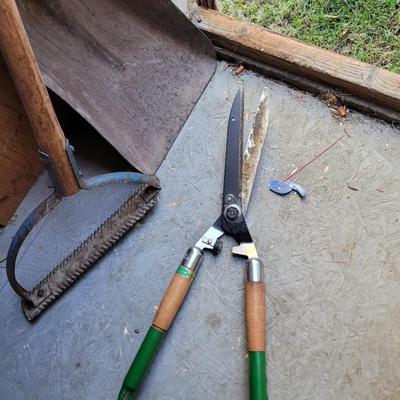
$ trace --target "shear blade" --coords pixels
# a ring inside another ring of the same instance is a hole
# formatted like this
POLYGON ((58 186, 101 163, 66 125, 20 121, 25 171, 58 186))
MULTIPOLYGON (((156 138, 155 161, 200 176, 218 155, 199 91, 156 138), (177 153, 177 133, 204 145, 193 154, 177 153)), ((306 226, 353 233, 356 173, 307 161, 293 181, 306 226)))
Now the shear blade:
POLYGON ((227 202, 227 196, 232 195, 240 202, 242 184, 241 179, 242 153, 243 114, 243 88, 240 88, 237 93, 231 107, 228 124, 226 148, 225 167, 223 198, 223 211, 227 202))

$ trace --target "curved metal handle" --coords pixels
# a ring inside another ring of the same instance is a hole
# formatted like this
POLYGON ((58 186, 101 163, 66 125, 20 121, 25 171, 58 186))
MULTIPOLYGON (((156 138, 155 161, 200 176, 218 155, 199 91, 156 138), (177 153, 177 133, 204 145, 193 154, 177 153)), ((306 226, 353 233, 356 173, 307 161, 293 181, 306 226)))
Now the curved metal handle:
POLYGON ((20 285, 17 280, 15 273, 17 256, 20 248, 26 237, 37 223, 45 216, 54 209, 57 204, 62 200, 62 196, 54 191, 50 196, 40 203, 38 207, 28 216, 19 228, 13 238, 7 254, 6 269, 8 280, 14 291, 28 303, 32 303, 29 296, 30 292, 20 285))
POLYGON ((63 197, 56 191, 41 203, 24 221, 13 238, 8 253, 6 267, 8 280, 12 288, 23 300, 23 311, 28 320, 32 320, 36 317, 63 292, 75 282, 96 260, 130 228, 147 213, 150 208, 154 205, 155 197, 159 190, 159 181, 157 177, 131 172, 124 172, 120 173, 112 173, 89 178, 86 182, 85 189, 91 189, 107 184, 120 183, 145 184, 136 192, 116 211, 94 232, 37 285, 30 292, 18 283, 15 272, 18 253, 25 239, 39 221, 57 206, 63 197), (91 246, 87 243, 93 241, 97 234, 99 238, 97 242, 98 246, 91 246), (128 211, 127 205, 137 208, 137 215, 128 211), (112 226, 114 231, 110 230, 107 225, 112 226))

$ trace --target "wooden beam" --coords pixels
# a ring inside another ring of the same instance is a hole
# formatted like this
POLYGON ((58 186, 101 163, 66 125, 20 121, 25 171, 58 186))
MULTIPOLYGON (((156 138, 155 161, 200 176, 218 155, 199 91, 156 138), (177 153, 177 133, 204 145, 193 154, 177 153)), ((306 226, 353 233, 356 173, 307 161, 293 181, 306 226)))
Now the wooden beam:
POLYGON ((345 91, 348 95, 360 97, 380 106, 386 107, 397 112, 400 112, 400 75, 332 52, 308 45, 294 39, 274 33, 257 25, 231 18, 213 10, 207 10, 199 7, 193 15, 193 22, 209 36, 214 45, 266 64, 292 73, 300 77, 305 77, 345 91))
POLYGON ((1 0, 0 5, 0 46, 2 54, 30 122, 39 149, 48 156, 51 167, 53 183, 57 184, 57 188, 64 196, 77 193, 80 189, 70 162, 65 150, 65 138, 52 105, 34 54, 20 15, 15 0, 1 0))
POLYGON ((37 146, 27 117, 23 107, 4 62, 0 55, 0 178, 0 225, 6 225, 14 213, 16 209, 43 169, 43 165, 40 159, 37 146))
POLYGON ((223 48, 216 47, 217 57, 233 64, 238 63, 248 69, 275 80, 284 82, 288 86, 311 93, 316 96, 328 94, 335 96, 339 103, 346 105, 351 109, 395 124, 400 124, 400 112, 373 102, 367 99, 344 93, 342 89, 334 88, 322 82, 307 77, 303 77, 296 74, 268 64, 257 61, 253 59, 223 48))

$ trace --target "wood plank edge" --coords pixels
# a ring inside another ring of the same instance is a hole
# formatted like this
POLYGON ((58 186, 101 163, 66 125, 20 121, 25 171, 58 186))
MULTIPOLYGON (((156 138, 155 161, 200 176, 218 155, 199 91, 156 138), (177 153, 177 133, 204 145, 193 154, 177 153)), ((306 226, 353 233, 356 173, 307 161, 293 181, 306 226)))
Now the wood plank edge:
MULTIPOLYGON (((281 75, 277 79, 297 87, 302 82, 306 82, 310 89, 302 88, 315 94, 313 87, 320 85, 330 90, 346 92, 347 103, 360 111, 392 122, 397 121, 400 110, 400 100, 389 96, 385 93, 384 88, 371 88, 366 85, 358 85, 350 81, 341 75, 341 70, 333 74, 325 74, 320 71, 313 70, 311 62, 309 67, 298 64, 291 58, 290 60, 279 58, 274 54, 269 54, 265 49, 262 53, 259 49, 243 44, 238 40, 222 36, 223 26, 219 25, 218 32, 214 32, 212 26, 214 17, 220 21, 226 18, 231 24, 233 18, 224 16, 215 10, 206 10, 198 6, 191 16, 192 20, 210 39, 218 50, 220 57, 224 54, 236 55, 236 59, 245 59, 249 69, 257 68, 260 74, 268 73, 268 76, 281 75), (206 22, 209 17, 210 23, 206 22)), ((345 56, 304 44, 301 44, 306 48, 318 49, 325 57, 330 56, 334 59, 338 58, 349 67, 356 65, 366 66, 383 74, 387 77, 393 75, 393 87, 397 87, 400 78, 397 74, 366 64, 345 56)), ((274 35, 282 37, 283 35, 275 34, 253 24, 237 20, 240 25, 248 26, 248 30, 257 30, 257 34, 263 34, 274 35)), ((298 40, 284 36, 285 40, 289 43, 299 43, 298 40)))
POLYGON ((216 47, 217 55, 219 59, 232 63, 239 63, 247 69, 258 73, 262 75, 277 81, 282 82, 289 86, 299 90, 308 92, 316 96, 328 93, 333 95, 343 104, 348 106, 349 108, 396 125, 400 125, 400 113, 390 108, 382 106, 367 99, 345 93, 339 88, 327 85, 314 79, 310 79, 306 77, 297 75, 293 73, 274 66, 263 63, 224 48, 216 47))

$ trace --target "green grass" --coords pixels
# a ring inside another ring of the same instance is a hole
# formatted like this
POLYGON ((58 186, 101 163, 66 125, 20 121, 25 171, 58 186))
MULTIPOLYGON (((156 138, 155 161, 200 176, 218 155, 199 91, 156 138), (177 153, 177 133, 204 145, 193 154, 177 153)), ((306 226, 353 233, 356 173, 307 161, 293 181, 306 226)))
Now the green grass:
POLYGON ((219 8, 223 13, 261 25, 275 32, 291 36, 310 44, 325 48, 395 72, 400 72, 400 0, 275 0, 219 0, 219 8))

